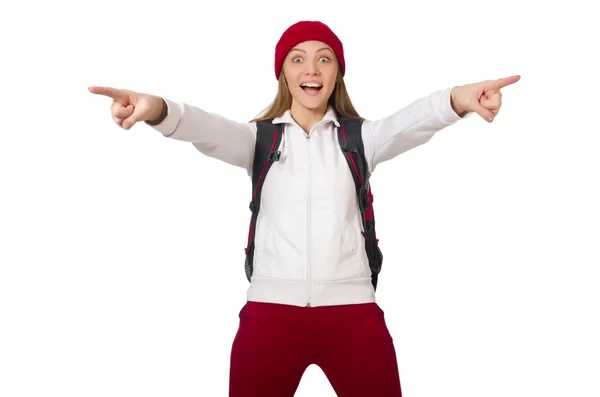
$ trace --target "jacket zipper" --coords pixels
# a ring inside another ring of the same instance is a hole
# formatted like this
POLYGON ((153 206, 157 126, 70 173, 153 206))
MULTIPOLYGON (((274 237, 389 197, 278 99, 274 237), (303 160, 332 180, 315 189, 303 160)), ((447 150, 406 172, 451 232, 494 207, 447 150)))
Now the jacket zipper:
POLYGON ((307 251, 306 250, 307 258, 307 270, 308 288, 307 303, 306 307, 311 307, 311 303, 312 283, 312 266, 311 237, 311 215, 312 193, 312 169, 310 145, 310 133, 306 137, 308 157, 307 168, 308 166, 307 175, 307 233, 306 237, 307 251))

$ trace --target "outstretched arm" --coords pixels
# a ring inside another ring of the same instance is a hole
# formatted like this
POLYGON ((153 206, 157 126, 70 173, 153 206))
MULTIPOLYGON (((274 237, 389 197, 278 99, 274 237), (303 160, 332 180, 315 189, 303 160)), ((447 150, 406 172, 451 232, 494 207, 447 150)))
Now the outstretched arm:
POLYGON ((128 130, 138 122, 144 122, 167 137, 192 143, 199 151, 209 156, 239 167, 245 168, 250 176, 255 147, 256 135, 256 124, 235 122, 217 114, 209 112, 185 103, 177 102, 154 95, 109 87, 92 86, 88 88, 90 92, 112 98, 111 113, 113 120, 122 128, 128 130))
POLYGON ((514 76, 505 78, 458 86, 434 92, 429 95, 419 99, 389 116, 376 121, 364 121, 362 132, 366 158, 369 165, 369 169, 372 173, 377 165, 394 158, 400 154, 428 142, 435 133, 465 117, 475 112, 491 123, 501 108, 501 96, 500 89, 519 80, 521 76, 514 76))
POLYGON ((250 173, 253 159, 256 139, 256 125, 253 123, 237 122, 215 113, 208 112, 202 109, 183 102, 177 102, 163 98, 166 106, 165 117, 157 123, 149 124, 166 137, 192 143, 196 149, 206 155, 223 161, 230 164, 244 168, 250 173))

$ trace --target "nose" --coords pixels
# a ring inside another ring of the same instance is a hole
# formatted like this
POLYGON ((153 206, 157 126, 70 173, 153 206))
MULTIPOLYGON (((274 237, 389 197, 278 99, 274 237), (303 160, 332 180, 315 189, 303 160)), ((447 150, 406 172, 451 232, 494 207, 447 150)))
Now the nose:
POLYGON ((309 75, 315 75, 319 73, 318 63, 316 60, 313 60, 306 62, 306 74, 309 75))

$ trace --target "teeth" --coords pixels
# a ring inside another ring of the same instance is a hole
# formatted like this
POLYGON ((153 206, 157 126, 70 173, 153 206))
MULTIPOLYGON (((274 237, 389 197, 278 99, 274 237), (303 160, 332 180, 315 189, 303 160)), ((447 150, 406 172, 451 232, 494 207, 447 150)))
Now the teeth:
POLYGON ((304 83, 300 86, 305 87, 310 87, 317 88, 322 87, 322 85, 314 83, 304 83))

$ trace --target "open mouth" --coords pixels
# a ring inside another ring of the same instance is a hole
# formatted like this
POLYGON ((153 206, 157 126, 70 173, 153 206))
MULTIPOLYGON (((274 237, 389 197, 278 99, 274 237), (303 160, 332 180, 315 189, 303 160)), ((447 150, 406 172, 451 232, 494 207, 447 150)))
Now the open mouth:
POLYGON ((319 92, 323 87, 323 85, 316 83, 304 83, 300 85, 302 89, 306 92, 310 94, 315 94, 319 92))

